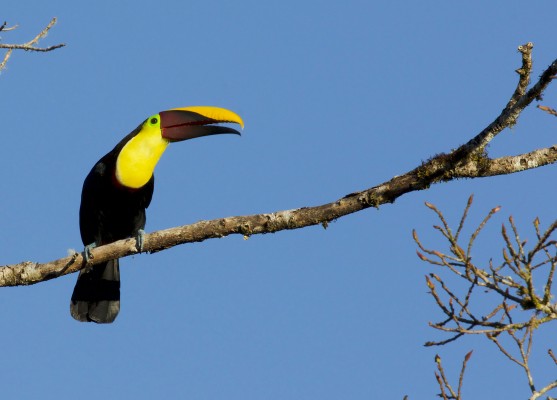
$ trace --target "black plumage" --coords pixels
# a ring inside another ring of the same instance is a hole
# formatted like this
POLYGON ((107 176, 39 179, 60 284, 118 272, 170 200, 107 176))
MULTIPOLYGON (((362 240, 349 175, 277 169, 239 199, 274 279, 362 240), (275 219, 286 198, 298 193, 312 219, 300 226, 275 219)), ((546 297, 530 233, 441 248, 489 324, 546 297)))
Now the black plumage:
MULTIPOLYGON (((154 189, 154 176, 140 189, 131 189, 123 186, 116 180, 116 160, 124 145, 140 131, 141 125, 128 135, 96 163, 84 181, 79 215, 82 243, 87 246, 94 243, 98 246, 118 240, 137 236, 139 231, 145 228, 146 216, 145 211, 151 201, 154 189)), ((117 259, 81 270, 71 298, 71 314, 76 320, 103 323, 113 322, 120 310, 120 283, 119 264, 117 259)))

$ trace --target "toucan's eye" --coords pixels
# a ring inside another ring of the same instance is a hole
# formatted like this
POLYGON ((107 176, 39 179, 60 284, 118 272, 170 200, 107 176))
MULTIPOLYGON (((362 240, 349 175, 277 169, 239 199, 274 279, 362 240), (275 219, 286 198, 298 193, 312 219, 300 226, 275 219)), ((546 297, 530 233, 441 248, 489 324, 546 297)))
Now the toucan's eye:
POLYGON ((153 126, 154 125, 158 123, 158 118, 154 117, 153 116, 150 120, 150 122, 153 126))

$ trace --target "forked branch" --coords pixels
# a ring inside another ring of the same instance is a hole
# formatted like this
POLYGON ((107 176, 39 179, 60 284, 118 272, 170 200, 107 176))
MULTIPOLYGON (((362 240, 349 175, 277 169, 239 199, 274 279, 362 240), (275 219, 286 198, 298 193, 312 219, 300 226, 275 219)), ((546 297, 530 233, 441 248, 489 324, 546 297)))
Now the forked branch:
POLYGON ((473 352, 471 351, 465 355, 461 368, 458 381, 458 386, 456 392, 452 387, 443 367, 441 357, 438 355, 435 356, 435 360, 437 369, 435 376, 440 389, 438 396, 444 400, 462 400, 462 390, 464 377, 468 361, 469 361, 473 352))
MULTIPOLYGON (((45 28, 31 40, 22 44, 10 44, 0 43, 0 49, 6 49, 7 51, 4 55, 2 62, 0 64, 0 71, 2 71, 5 67, 14 50, 20 50, 36 52, 48 52, 65 46, 65 44, 63 43, 46 47, 37 47, 36 45, 40 39, 46 37, 50 29, 54 26, 57 21, 54 17, 45 28)), ((12 31, 18 28, 17 25, 9 27, 5 21, 0 27, 0 32, 5 32, 12 31)))

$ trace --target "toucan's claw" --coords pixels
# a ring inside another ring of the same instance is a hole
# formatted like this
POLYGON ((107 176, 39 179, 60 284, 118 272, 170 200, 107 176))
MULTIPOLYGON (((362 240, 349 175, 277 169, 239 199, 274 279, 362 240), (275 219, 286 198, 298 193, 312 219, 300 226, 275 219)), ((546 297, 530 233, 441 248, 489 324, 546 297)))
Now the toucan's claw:
POLYGON ((89 262, 93 257, 91 250, 98 246, 97 245, 96 242, 94 242, 90 244, 86 246, 85 246, 84 250, 83 255, 85 262, 85 264, 88 264, 89 262))
POLYGON ((144 242, 145 231, 143 229, 139 229, 136 236, 136 247, 139 253, 143 252, 144 242))

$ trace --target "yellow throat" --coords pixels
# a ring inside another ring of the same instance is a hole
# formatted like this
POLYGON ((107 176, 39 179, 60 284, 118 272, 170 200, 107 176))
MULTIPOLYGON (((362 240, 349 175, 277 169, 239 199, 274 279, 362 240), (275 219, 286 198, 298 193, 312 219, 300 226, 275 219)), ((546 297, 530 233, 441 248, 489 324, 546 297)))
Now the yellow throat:
POLYGON ((160 121, 160 116, 157 114, 146 120, 138 134, 129 140, 124 146, 117 157, 116 166, 116 178, 120 184, 128 188, 137 189, 143 187, 151 179, 156 165, 166 148, 169 142, 161 136, 160 121))

